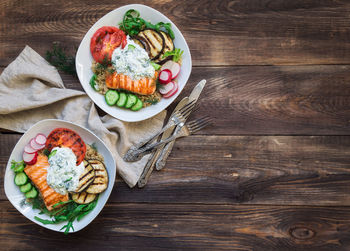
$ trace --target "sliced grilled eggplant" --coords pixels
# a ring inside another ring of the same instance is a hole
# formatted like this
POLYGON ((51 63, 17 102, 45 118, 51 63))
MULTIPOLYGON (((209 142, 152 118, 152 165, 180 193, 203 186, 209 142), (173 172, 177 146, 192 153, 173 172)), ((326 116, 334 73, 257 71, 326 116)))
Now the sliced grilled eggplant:
POLYGON ((139 36, 133 36, 132 38, 135 43, 141 46, 141 48, 145 49, 148 54, 150 53, 150 47, 148 43, 143 37, 139 36))
POLYGON ((86 190, 87 193, 97 194, 102 192, 107 188, 108 184, 108 174, 106 169, 104 165, 100 160, 92 159, 88 161, 94 169, 95 173, 95 178, 94 180, 89 186, 86 190))
POLYGON ((138 33, 138 35, 146 40, 150 47, 149 55, 151 60, 155 60, 159 58, 160 55, 163 51, 165 44, 165 40, 162 34, 159 32, 155 30, 151 29, 146 29, 142 31, 138 33))
POLYGON ((97 195, 96 194, 92 194, 85 192, 80 192, 82 193, 78 193, 72 194, 72 197, 73 201, 79 204, 87 204, 91 202, 95 199, 97 195))
POLYGON ((94 181, 95 177, 95 172, 94 168, 90 165, 88 161, 84 160, 83 162, 85 167, 84 171, 81 175, 79 179, 79 182, 77 188, 75 192, 78 193, 82 192, 85 189, 94 181))
POLYGON ((169 56, 165 58, 163 58, 164 54, 169 51, 173 51, 175 47, 173 41, 170 36, 170 35, 163 31, 160 31, 160 32, 164 38, 165 43, 164 46, 163 52, 161 54, 158 59, 155 60, 156 63, 161 64, 165 63, 166 61, 171 60, 173 56, 169 56))

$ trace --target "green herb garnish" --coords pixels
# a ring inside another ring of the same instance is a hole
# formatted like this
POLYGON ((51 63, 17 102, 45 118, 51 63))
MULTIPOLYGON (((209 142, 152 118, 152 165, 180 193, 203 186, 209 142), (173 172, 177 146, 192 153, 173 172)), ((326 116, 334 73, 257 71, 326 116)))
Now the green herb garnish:
POLYGON ((63 226, 60 230, 65 229, 64 233, 67 234, 69 233, 70 229, 74 230, 73 223, 76 219, 79 221, 86 215, 94 209, 98 201, 98 197, 94 201, 88 204, 84 204, 80 205, 71 200, 69 201, 56 203, 53 207, 53 211, 48 211, 42 201, 39 201, 42 199, 36 199, 32 201, 33 209, 41 209, 43 213, 45 213, 54 219, 48 220, 35 216, 34 218, 38 221, 44 224, 56 224, 62 222, 67 221, 67 224, 63 226), (64 205, 60 208, 54 208, 59 205, 64 205))
POLYGON ((89 145, 93 150, 97 151, 97 149, 96 142, 91 143, 93 144, 89 144, 89 145))
POLYGON ((53 152, 52 150, 48 157, 49 158, 53 157, 57 152, 57 150, 53 150, 53 152))
POLYGON ((159 101, 156 99, 148 99, 143 102, 145 102, 150 104, 153 105, 157 104, 159 101))
POLYGON ((181 58, 184 52, 184 51, 178 48, 176 48, 172 51, 165 52, 163 56, 161 57, 164 58, 165 58, 169 56, 173 56, 173 59, 172 60, 176 62, 178 62, 181 58))
POLYGON ((96 69, 99 70, 100 70, 104 71, 108 69, 108 68, 112 63, 108 58, 108 56, 106 55, 101 63, 97 63, 96 69))
POLYGON ((58 69, 66 73, 76 76, 75 60, 75 56, 68 56, 66 53, 65 49, 58 44, 60 43, 54 43, 51 51, 47 51, 46 54, 46 60, 58 69))
POLYGON ((64 181, 64 182, 68 182, 68 181, 72 180, 72 177, 70 177, 70 178, 64 181))
POLYGON ((150 61, 150 63, 154 68, 155 70, 159 70, 161 67, 162 66, 152 61, 150 61))
POLYGON ((108 68, 107 71, 112 74, 116 72, 115 68, 108 68))
POLYGON ((136 47, 133 45, 129 44, 128 46, 128 50, 134 50, 136 47))
POLYGON ((11 170, 12 168, 14 172, 22 172, 24 169, 25 168, 25 164, 23 160, 19 162, 17 162, 14 160, 12 160, 11 163, 11 170))
POLYGON ((45 148, 43 151, 44 155, 45 154, 48 158, 50 154, 50 151, 49 150, 45 148))
POLYGON ((156 84, 156 90, 160 90, 159 89, 162 85, 159 81, 159 80, 157 77, 156 84))
POLYGON ((118 25, 120 25, 120 29, 132 36, 136 35, 142 30, 148 28, 153 29, 158 31, 162 28, 166 30, 170 37, 173 39, 175 38, 174 34, 171 28, 171 24, 167 23, 159 22, 155 25, 147 21, 142 18, 140 18, 140 13, 133 9, 129 9, 125 14, 123 18, 123 21, 118 25))

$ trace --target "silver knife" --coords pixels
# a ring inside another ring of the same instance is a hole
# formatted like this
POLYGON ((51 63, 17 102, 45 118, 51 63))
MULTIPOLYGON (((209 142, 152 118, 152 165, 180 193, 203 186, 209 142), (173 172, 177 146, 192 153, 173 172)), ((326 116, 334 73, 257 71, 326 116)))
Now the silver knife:
MULTIPOLYGON (((175 140, 171 142, 170 142, 163 147, 164 148, 158 158, 156 162, 156 170, 161 170, 165 165, 165 163, 172 149, 175 142, 175 140)), ((204 79, 197 84, 191 93, 188 99, 188 102, 193 102, 191 101, 197 102, 198 99, 206 83, 206 80, 204 79)), ((179 126, 178 125, 175 129, 173 134, 176 134, 182 128, 179 126)))
MULTIPOLYGON (((155 163, 158 157, 162 151, 163 147, 162 147, 151 153, 151 157, 149 159, 138 181, 138 186, 139 188, 143 188, 147 183, 150 176, 154 168, 155 163)), ((170 118, 173 114, 175 112, 183 107, 189 102, 189 98, 185 97, 179 102, 170 116, 170 118)), ((174 126, 165 131, 162 136, 161 139, 165 139, 169 137, 172 133, 175 127, 176 126, 174 126)))

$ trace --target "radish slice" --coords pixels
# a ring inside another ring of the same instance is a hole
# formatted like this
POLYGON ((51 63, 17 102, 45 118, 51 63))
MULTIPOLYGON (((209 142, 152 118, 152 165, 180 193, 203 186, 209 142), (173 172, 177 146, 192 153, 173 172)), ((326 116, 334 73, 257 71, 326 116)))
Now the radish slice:
POLYGON ((170 70, 169 69, 166 69, 162 70, 159 74, 159 82, 163 84, 166 84, 170 82, 172 78, 172 74, 170 70))
POLYGON ((29 165, 32 165, 36 163, 38 153, 37 152, 33 153, 29 153, 23 152, 22 157, 24 162, 29 165))
POLYGON ((162 95, 166 95, 168 93, 172 90, 174 89, 174 82, 168 82, 170 83, 160 86, 159 91, 162 95))
POLYGON ((40 145, 45 145, 46 141, 46 136, 43 134, 39 133, 35 138, 35 142, 40 145))
POLYGON ((177 82, 172 82, 170 83, 174 83, 174 88, 168 93, 162 96, 165 98, 169 98, 174 95, 177 91, 178 90, 178 86, 177 82))
POLYGON ((29 154, 35 153, 37 150, 33 149, 30 145, 29 142, 24 148, 24 152, 28 153, 29 154))
POLYGON ((175 79, 178 75, 180 71, 181 68, 179 64, 173 61, 170 60, 168 61, 161 67, 161 71, 165 70, 166 69, 170 70, 172 75, 172 79, 175 79))
POLYGON ((44 148, 45 146, 45 144, 41 145, 42 144, 37 144, 37 141, 36 143, 35 138, 32 138, 30 142, 30 146, 34 149, 36 150, 40 150, 44 148))

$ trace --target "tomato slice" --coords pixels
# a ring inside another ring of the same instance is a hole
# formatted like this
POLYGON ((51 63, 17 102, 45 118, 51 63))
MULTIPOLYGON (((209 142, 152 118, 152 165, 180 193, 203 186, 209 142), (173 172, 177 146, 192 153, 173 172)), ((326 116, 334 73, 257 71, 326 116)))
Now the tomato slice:
POLYGON ((70 148, 76 156, 77 160, 76 164, 79 165, 83 160, 85 156, 86 152, 86 146, 84 142, 78 134, 72 130, 71 130, 67 128, 56 128, 51 132, 47 138, 46 144, 46 148, 50 151, 55 147, 61 147, 61 146, 70 148))
POLYGON ((123 49, 126 45, 127 41, 126 40, 126 36, 124 32, 115 27, 109 26, 103 26, 96 31, 92 37, 90 43, 90 50, 93 57, 96 62, 102 63, 106 60, 110 62, 113 50, 121 45, 123 49))

